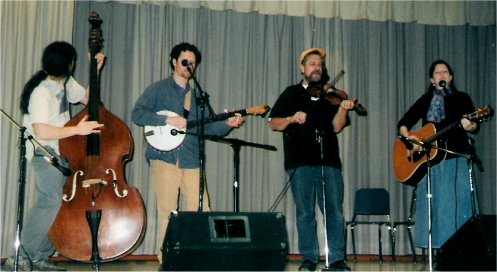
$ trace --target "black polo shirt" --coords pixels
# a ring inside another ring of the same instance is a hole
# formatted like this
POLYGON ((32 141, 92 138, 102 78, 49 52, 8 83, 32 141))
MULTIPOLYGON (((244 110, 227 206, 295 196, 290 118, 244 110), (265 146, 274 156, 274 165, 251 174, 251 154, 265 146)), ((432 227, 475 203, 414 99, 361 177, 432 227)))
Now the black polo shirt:
MULTIPOLYGON (((302 125, 298 124, 290 124, 283 132, 284 154, 284 166, 286 170, 301 166, 318 166, 323 165, 330 166, 341 169, 341 161, 339 155, 339 151, 338 140, 332 124, 333 119, 339 108, 339 105, 333 105, 325 99, 319 99, 319 97, 312 97, 300 83, 299 84, 288 87, 278 98, 270 113, 270 118, 275 117, 285 118, 293 115, 298 111, 306 112, 307 116, 306 123, 302 125), (323 143, 323 161, 321 158, 321 147, 318 139, 318 135, 322 135, 323 143)), ((351 122, 347 116, 347 126, 351 122)))

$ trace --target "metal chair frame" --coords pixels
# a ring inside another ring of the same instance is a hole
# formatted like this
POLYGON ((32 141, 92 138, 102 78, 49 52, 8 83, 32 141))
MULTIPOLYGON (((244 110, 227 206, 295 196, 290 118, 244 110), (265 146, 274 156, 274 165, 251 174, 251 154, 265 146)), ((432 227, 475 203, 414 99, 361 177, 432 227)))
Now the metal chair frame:
POLYGON ((412 259, 414 264, 415 263, 417 262, 416 258, 416 254, 413 242, 413 238, 411 228, 416 223, 413 219, 415 212, 415 205, 417 200, 416 195, 417 186, 413 188, 410 207, 409 218, 405 221, 394 222, 393 226, 394 238, 393 240, 394 244, 393 250, 395 250, 396 239, 397 227, 400 225, 405 225, 408 236, 409 241, 412 254, 412 259))
MULTIPOLYGON (((378 226, 379 252, 381 262, 383 261, 382 246, 382 241, 381 226, 386 225, 390 234, 390 240, 392 251, 392 260, 395 261, 394 248, 394 241, 393 224, 391 219, 389 203, 389 192, 382 188, 363 188, 356 191, 355 195, 353 216, 351 220, 346 222, 346 228, 350 225, 354 258, 355 263, 357 261, 357 257, 354 228, 358 225, 365 224, 378 226), (356 220, 358 216, 365 216, 363 215, 372 216, 386 216, 385 220, 378 221, 356 220)), ((345 241, 347 241, 347 228, 345 234, 345 241)))

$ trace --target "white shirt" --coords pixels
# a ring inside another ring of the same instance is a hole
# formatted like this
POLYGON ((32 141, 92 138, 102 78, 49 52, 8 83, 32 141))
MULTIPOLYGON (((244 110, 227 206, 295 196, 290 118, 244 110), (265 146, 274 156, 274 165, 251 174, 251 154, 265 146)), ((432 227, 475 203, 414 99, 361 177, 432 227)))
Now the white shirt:
MULTIPOLYGON (((33 124, 38 123, 47 124, 58 127, 63 127, 70 119, 69 109, 68 105, 61 106, 62 98, 64 94, 64 90, 63 81, 58 82, 47 78, 40 83, 37 87, 35 87, 30 97, 29 101, 28 114, 23 115, 23 124, 26 128, 27 132, 35 138, 41 145, 52 147, 57 154, 60 154, 59 147, 59 140, 41 140, 36 138, 34 131, 33 124)), ((67 101, 71 103, 76 103, 82 100, 86 94, 85 88, 75 81, 71 75, 66 85, 67 95, 67 101)), ((28 159, 32 158, 33 152, 33 145, 27 142, 26 146, 27 150, 26 154, 28 159)))

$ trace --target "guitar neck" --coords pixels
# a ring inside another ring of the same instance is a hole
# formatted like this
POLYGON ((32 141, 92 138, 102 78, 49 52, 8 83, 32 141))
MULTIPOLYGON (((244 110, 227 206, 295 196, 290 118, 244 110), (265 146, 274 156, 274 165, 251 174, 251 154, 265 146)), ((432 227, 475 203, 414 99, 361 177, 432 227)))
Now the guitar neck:
MULTIPOLYGON (((493 115, 493 110, 490 106, 486 105, 480 108, 478 108, 475 112, 462 116, 466 118, 471 121, 478 120, 482 121, 493 115)), ((457 121, 442 129, 430 138, 426 139, 425 143, 429 144, 439 139, 442 135, 455 128, 459 126, 460 126, 460 121, 457 121)))
POLYGON ((458 121, 456 122, 455 122, 446 127, 445 127, 439 131, 431 137, 423 141, 425 144, 429 144, 440 139, 444 134, 453 129, 459 126, 460 122, 458 121))
MULTIPOLYGON (((234 116, 237 114, 244 116, 248 115, 248 113, 246 109, 242 109, 244 110, 232 111, 234 112, 229 112, 218 114, 204 118, 204 124, 212 123, 213 122, 222 121, 234 116)), ((201 120, 191 120, 187 122, 187 128, 193 128, 198 126, 202 123, 201 120)))

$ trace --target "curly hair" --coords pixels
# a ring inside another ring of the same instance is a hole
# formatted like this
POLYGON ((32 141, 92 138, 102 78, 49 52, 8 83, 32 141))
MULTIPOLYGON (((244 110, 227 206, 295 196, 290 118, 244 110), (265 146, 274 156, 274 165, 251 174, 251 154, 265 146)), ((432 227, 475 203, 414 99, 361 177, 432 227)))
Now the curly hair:
POLYGON ((169 63, 172 71, 173 70, 174 71, 173 59, 178 59, 182 51, 183 52, 188 51, 193 52, 196 58, 196 63, 197 65, 201 63, 201 61, 202 57, 200 52, 197 47, 191 44, 184 42, 181 43, 176 45, 172 48, 172 49, 170 53, 170 59, 169 63))

